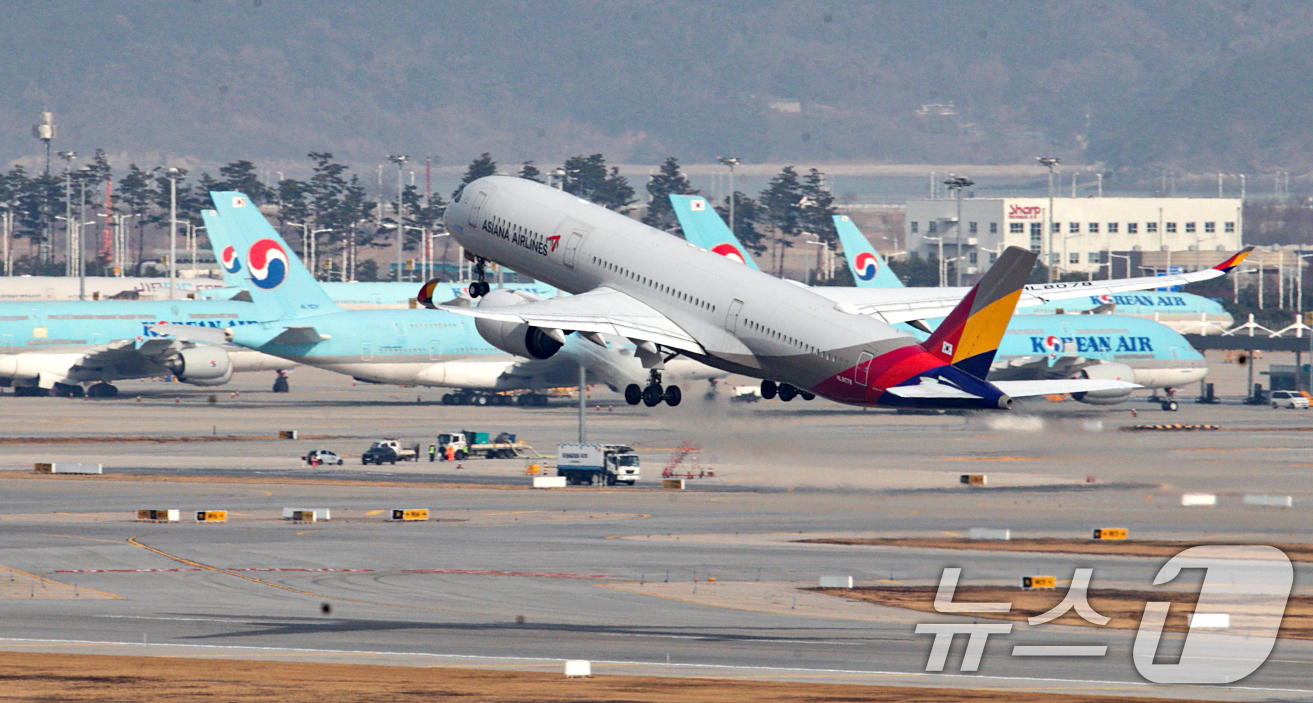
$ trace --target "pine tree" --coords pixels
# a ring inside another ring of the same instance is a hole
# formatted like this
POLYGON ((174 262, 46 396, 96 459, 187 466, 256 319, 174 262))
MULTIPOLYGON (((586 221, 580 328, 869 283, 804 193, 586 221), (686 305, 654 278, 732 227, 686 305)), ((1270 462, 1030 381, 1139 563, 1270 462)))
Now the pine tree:
MULTIPOLYGON (((733 232, 735 236, 749 252, 756 256, 761 256, 767 249, 766 237, 759 229, 764 216, 764 210, 757 201, 743 193, 736 191, 734 195, 734 215, 733 232)), ((725 222, 729 222, 729 196, 725 196, 722 204, 716 205, 715 209, 725 222)))
MULTIPOLYGON (((274 190, 265 185, 260 179, 255 164, 247 160, 237 160, 219 168, 219 180, 213 184, 217 190, 236 191, 244 193, 257 205, 272 202, 276 196, 274 190)), ((202 190, 209 190, 202 184, 202 190)))
POLYGON ((777 231, 776 245, 778 252, 776 257, 777 273, 782 273, 784 250, 793 246, 792 240, 801 232, 803 187, 795 170, 790 166, 786 166, 770 182, 759 198, 760 203, 764 209, 763 221, 777 231))
POLYGON ((678 233, 682 236, 682 231, 669 198, 669 194, 682 194, 689 195, 699 193, 681 172, 676 158, 671 156, 664 161, 658 173, 650 178, 646 187, 651 198, 642 221, 650 226, 666 231, 678 233))
POLYGON ((150 178, 150 172, 141 170, 135 163, 129 166, 128 171, 117 184, 115 201, 121 207, 125 214, 130 215, 137 232, 137 252, 134 264, 134 275, 141 275, 142 260, 144 255, 144 230, 152 197, 150 178))
POLYGON ((563 189, 567 192, 612 210, 623 210, 635 201, 633 188, 628 185, 627 179, 620 175, 618 167, 612 167, 608 170, 603 155, 599 153, 585 157, 581 155, 567 159, 563 167, 565 174, 563 181, 563 189))
POLYGON ((497 172, 497 164, 492 158, 489 152, 484 152, 477 158, 473 160, 467 168, 460 184, 453 193, 453 198, 468 184, 473 181, 483 177, 495 175, 497 172))
POLYGON ((535 166, 533 160, 524 162, 518 174, 518 177, 540 183, 545 183, 542 172, 535 166))

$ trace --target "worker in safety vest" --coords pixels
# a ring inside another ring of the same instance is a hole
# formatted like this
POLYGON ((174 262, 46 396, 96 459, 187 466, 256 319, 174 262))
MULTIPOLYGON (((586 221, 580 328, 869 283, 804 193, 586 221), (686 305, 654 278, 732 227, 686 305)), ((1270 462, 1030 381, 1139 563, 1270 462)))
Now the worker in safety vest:
POLYGON ((432 464, 436 459, 437 448, 436 445, 431 443, 428 448, 429 460, 432 464))

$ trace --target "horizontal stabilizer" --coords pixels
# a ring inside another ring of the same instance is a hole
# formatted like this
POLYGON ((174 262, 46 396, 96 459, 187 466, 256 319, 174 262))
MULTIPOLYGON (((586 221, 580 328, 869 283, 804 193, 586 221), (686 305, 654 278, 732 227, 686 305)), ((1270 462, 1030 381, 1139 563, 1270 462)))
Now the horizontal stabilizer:
POLYGON ((304 326, 288 327, 269 342, 274 344, 287 345, 304 345, 313 344, 330 339, 330 336, 319 333, 314 327, 304 326))
POLYGON ((160 323, 151 326, 151 332, 180 340, 204 344, 225 344, 227 340, 223 329, 212 327, 196 325, 184 325, 168 323, 160 323))
POLYGON ((915 385, 888 387, 886 392, 899 397, 906 398, 931 399, 978 399, 982 397, 965 391, 950 385, 936 382, 925 382, 915 385))
POLYGON ((1098 379, 1061 379, 1059 380, 1040 380, 994 381, 993 385, 1011 397, 1016 398, 1058 394, 1066 394, 1101 391, 1122 390, 1131 390, 1143 387, 1138 384, 1122 381, 1098 379))

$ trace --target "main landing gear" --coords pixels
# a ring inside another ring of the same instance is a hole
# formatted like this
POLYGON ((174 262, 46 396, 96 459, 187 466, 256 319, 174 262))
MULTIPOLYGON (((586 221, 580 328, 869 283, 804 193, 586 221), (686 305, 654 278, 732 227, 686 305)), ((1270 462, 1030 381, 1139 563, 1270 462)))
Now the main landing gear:
POLYGON ((796 397, 801 397, 806 401, 814 400, 815 396, 812 392, 799 389, 787 383, 778 383, 774 381, 764 380, 761 384, 760 393, 761 397, 768 400, 774 398, 778 395, 779 399, 785 402, 789 402, 796 397))
POLYGON ((486 259, 479 257, 475 259, 474 270, 476 280, 469 285, 469 293, 472 298, 479 298, 490 292, 490 285, 486 280, 486 259))
POLYGON ((668 405, 672 407, 678 406, 682 400, 682 393, 679 387, 674 385, 662 388, 661 379, 661 374, 659 370, 652 368, 647 386, 643 389, 637 384, 629 384, 625 389, 624 393, 626 401, 629 405, 637 405, 641 402, 648 407, 654 407, 664 401, 668 405))

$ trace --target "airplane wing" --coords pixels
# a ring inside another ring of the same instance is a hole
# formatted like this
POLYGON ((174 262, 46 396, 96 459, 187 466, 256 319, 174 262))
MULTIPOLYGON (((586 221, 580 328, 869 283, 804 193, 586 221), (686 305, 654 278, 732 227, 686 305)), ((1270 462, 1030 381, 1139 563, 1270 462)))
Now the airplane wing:
MULTIPOLYGON (((874 315, 892 323, 943 317, 949 313, 967 292, 969 288, 914 288, 892 289, 813 287, 813 291, 836 302, 839 309, 856 314, 874 315)), ((1061 282, 1026 285, 1017 304, 1017 308, 1044 304, 1058 300, 1176 286, 1207 280, 1225 275, 1242 261, 1254 248, 1248 247, 1214 267, 1190 273, 1108 280, 1061 282)))
MULTIPOLYGON (((1009 396, 1014 398, 1111 390, 1130 390, 1142 387, 1137 384, 1122 381, 1091 379, 1067 379, 1061 380, 1011 381, 991 381, 993 385, 1009 396)), ((936 382, 925 382, 915 385, 890 387, 885 391, 896 396, 906 398, 959 398, 968 399, 980 397, 950 385, 936 382)))
POLYGON ((633 297, 607 287, 601 287, 581 294, 507 306, 478 307, 435 306, 435 309, 484 319, 528 324, 539 328, 608 334, 636 340, 646 341, 682 351, 704 354, 705 350, 694 338, 664 315, 633 297))

